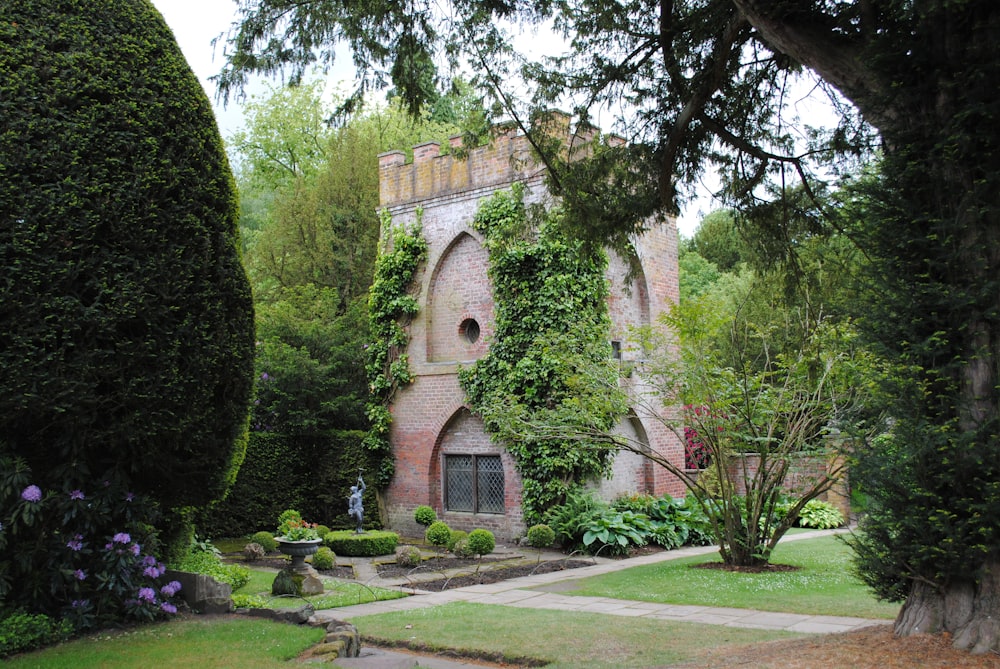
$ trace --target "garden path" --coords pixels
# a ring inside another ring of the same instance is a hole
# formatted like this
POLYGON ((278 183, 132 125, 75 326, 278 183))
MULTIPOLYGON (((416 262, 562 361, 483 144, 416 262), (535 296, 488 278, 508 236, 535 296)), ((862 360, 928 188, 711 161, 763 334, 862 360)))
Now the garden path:
MULTIPOLYGON (((420 594, 419 584, 410 583, 406 590, 415 595, 406 598, 319 611, 314 615, 317 623, 329 620, 348 620, 369 614, 424 608, 459 601, 527 608, 600 613, 606 615, 638 617, 728 626, 822 634, 853 631, 874 625, 888 625, 890 621, 847 617, 806 615, 704 606, 686 606, 619 600, 602 597, 569 596, 560 593, 572 587, 572 581, 626 568, 696 555, 703 555, 718 551, 715 546, 684 548, 617 560, 597 559, 593 566, 517 578, 490 584, 475 585, 438 592, 420 594)), ((371 561, 355 560, 354 565, 360 581, 383 586, 403 585, 379 579, 371 561)), ((832 534, 835 530, 807 532, 786 536, 782 541, 794 541, 832 534)), ((340 666, 376 669, 383 666, 414 666, 364 663, 365 657, 340 666)), ((448 667, 475 666, 471 664, 454 663, 450 665, 441 665, 441 669, 448 667)), ((424 664, 428 658, 420 657, 420 666, 437 666, 424 664)))

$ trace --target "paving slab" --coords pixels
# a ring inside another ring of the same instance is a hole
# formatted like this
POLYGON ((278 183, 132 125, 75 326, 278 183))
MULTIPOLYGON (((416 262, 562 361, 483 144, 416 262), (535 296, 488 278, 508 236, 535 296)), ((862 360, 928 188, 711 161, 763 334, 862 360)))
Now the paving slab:
MULTIPOLYGON (((691 605, 682 605, 620 600, 604 597, 585 597, 562 594, 574 590, 574 581, 601 573, 693 555, 701 555, 717 551, 713 546, 668 551, 624 560, 603 560, 592 566, 513 579, 494 584, 477 585, 431 593, 416 594, 403 599, 389 600, 316 612, 314 622, 322 622, 327 619, 350 620, 377 613, 412 610, 461 601, 513 607, 590 612, 623 617, 644 617, 652 619, 817 634, 845 632, 880 624, 891 624, 890 620, 875 620, 837 616, 822 616, 691 605)), ((362 657, 336 660, 333 665, 361 669, 398 669, 416 667, 432 669, 453 669, 481 667, 477 664, 446 658, 373 648, 362 648, 362 657)), ((354 565, 356 574, 370 576, 369 582, 385 587, 393 585, 379 581, 375 567, 357 560, 354 565)), ((784 540, 795 540, 831 533, 820 531, 789 536, 784 540)), ((419 583, 400 590, 418 592, 419 583)))

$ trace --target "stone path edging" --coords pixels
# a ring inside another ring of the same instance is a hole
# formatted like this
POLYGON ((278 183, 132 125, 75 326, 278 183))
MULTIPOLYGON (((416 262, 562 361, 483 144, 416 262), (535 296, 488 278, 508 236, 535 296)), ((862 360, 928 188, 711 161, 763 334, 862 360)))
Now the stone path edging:
MULTIPOLYGON (((628 568, 691 556, 717 552, 717 546, 689 547, 621 560, 602 560, 593 566, 517 578, 492 584, 475 585, 438 592, 417 594, 404 598, 319 611, 313 616, 317 623, 333 620, 350 620, 355 617, 392 611, 402 611, 430 607, 457 601, 527 608, 588 612, 627 617, 636 617, 748 628, 782 630, 804 633, 831 633, 851 631, 878 624, 891 624, 891 621, 846 617, 783 613, 719 607, 674 605, 562 594, 552 585, 628 568)), ((834 530, 802 533, 787 536, 781 541, 792 541, 839 533, 834 530)), ((363 568, 359 561, 354 568, 363 568)), ((415 592, 411 587, 406 592, 415 592)))

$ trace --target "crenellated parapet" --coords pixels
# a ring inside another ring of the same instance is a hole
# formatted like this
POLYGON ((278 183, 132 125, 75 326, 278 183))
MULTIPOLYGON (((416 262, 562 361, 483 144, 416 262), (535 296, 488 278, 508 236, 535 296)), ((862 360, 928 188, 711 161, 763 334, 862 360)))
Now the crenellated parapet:
MULTIPOLYGON (((528 181, 541 175, 545 167, 536 159, 529 139, 512 124, 501 124, 494 128, 491 141, 486 145, 472 148, 462 158, 455 155, 462 147, 462 136, 454 136, 449 141, 449 152, 443 153, 440 142, 427 142, 413 147, 413 161, 407 164, 405 152, 398 150, 390 151, 379 155, 380 206, 390 208, 400 205, 415 204, 425 200, 464 192, 505 187, 516 181, 528 181)), ((543 131, 563 138, 563 146, 574 152, 586 149, 599 131, 591 125, 580 125, 571 133, 569 116, 561 112, 553 112, 541 122, 543 131)), ((611 143, 622 143, 621 139, 612 137, 611 143)))

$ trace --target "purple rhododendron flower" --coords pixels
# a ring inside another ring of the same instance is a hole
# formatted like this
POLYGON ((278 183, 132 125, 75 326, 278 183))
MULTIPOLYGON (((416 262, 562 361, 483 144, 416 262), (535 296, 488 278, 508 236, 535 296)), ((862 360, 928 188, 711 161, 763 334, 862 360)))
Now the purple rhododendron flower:
POLYGON ((142 563, 145 566, 157 566, 157 561, 155 557, 150 555, 148 555, 143 558, 142 563))
POLYGON ((70 492, 70 496, 71 500, 85 500, 85 495, 80 489, 76 489, 70 492))
POLYGON ((130 549, 133 555, 137 557, 139 556, 141 552, 141 548, 139 544, 136 543, 131 545, 130 549))
POLYGON ((74 600, 70 603, 72 608, 81 608, 88 607, 90 603, 89 600, 83 599, 85 600, 74 600))
POLYGON ((143 572, 144 576, 153 579, 159 578, 162 573, 160 569, 156 566, 147 566, 143 572))
POLYGON ((125 496, 125 501, 127 502, 131 502, 133 501, 135 497, 134 493, 130 492, 127 492, 125 496))
POLYGON ((182 587, 179 581, 174 580, 163 586, 161 588, 160 592, 166 597, 173 597, 176 593, 180 591, 182 587))
POLYGON ((26 487, 21 493, 21 497, 24 501, 33 502, 37 502, 41 501, 42 495, 41 489, 36 485, 33 484, 26 487))
POLYGON ((139 589, 138 594, 138 600, 151 603, 155 601, 156 597, 156 593, 152 588, 148 587, 144 587, 139 589))
POLYGON ((74 570, 74 574, 77 579, 78 580, 82 581, 86 579, 87 575, 85 571, 81 569, 74 570))
POLYGON ((162 602, 161 605, 161 609, 165 612, 169 614, 176 614, 177 610, 176 606, 168 602, 162 602))
POLYGON ((130 534, 122 532, 120 533, 116 533, 113 538, 113 542, 116 543, 126 544, 130 543, 131 539, 130 534))
POLYGON ((74 538, 66 543, 67 547, 74 551, 79 551, 83 548, 82 535, 76 534, 74 538))

